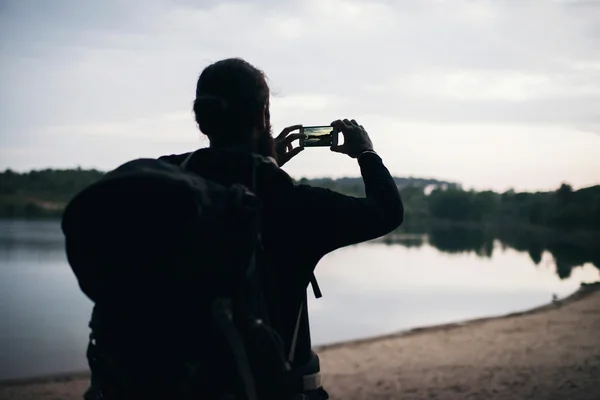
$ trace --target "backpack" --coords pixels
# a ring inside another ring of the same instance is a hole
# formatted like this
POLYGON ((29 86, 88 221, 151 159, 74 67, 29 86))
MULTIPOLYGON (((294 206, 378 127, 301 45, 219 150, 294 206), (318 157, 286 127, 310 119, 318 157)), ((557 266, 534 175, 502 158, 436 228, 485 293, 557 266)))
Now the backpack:
MULTIPOLYGON (((91 385, 85 396, 86 400, 113 399, 243 399, 247 400, 292 398, 290 365, 284 354, 282 338, 271 326, 265 296, 269 273, 267 261, 262 257, 260 234, 260 202, 252 188, 237 184, 226 186, 207 180, 185 168, 191 154, 181 166, 154 159, 139 159, 128 162, 108 173, 74 197, 65 209, 62 222, 68 260, 82 291, 94 302, 87 356, 91 372, 91 385)), ((248 168, 254 171, 262 158, 254 155, 248 168)))

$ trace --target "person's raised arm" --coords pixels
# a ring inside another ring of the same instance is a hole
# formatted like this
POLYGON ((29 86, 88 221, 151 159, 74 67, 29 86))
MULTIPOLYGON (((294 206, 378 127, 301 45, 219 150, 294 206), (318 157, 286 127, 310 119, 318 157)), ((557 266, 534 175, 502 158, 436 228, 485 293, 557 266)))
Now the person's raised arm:
POLYGON ((300 185, 298 189, 307 209, 311 210, 311 214, 304 222, 315 229, 310 242, 316 242, 319 251, 322 255, 341 247, 373 239, 385 235, 399 226, 403 220, 404 210, 397 186, 381 159, 375 152, 371 141, 365 129, 354 120, 333 121, 332 126, 344 135, 344 144, 332 147, 332 151, 343 153, 358 160, 365 187, 366 199, 348 196, 326 189, 300 185))

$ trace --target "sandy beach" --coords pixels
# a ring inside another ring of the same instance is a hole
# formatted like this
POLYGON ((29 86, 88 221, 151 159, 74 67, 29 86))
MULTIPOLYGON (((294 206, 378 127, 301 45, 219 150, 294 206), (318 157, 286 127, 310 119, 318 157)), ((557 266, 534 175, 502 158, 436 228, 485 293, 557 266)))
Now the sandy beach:
MULTIPOLYGON (((600 284, 586 286, 569 298, 541 308, 498 318, 485 319, 416 330, 385 337, 330 346, 319 349, 324 375, 324 384, 333 399, 485 399, 600 400, 600 284)), ((0 382, 0 399, 40 400, 81 399, 89 380, 87 373, 5 382, 0 382)))

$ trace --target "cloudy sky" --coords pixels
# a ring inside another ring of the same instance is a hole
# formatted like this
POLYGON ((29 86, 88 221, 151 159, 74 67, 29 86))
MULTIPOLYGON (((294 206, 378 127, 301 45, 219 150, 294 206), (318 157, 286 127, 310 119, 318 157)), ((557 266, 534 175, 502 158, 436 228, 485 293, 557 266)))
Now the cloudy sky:
MULTIPOLYGON (((224 57, 240 56, 267 72, 273 92, 272 115, 275 133, 291 124, 327 124, 338 118, 356 118, 370 133, 376 148, 394 175, 442 178, 462 182, 466 187, 527 190, 552 189, 566 181, 578 187, 600 183, 600 1, 592 0, 397 0, 218 1, 214 0, 0 0, 0 169, 11 168, 19 171, 49 167, 94 167, 106 170, 133 158, 182 152, 209 145, 196 128, 191 111, 196 78, 205 66, 224 57)), ((355 161, 323 149, 307 149, 284 168, 293 176, 358 176, 355 161)))

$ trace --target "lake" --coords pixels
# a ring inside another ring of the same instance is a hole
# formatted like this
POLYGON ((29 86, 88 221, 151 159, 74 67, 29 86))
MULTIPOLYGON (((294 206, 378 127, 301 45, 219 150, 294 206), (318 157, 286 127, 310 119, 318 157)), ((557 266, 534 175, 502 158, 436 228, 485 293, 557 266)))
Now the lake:
MULTIPOLYGON (((600 280, 598 250, 586 250, 571 246, 548 249, 539 248, 525 240, 499 240, 473 231, 444 230, 432 232, 427 236, 406 236, 383 241, 366 243, 341 249, 324 257, 316 270, 324 298, 309 300, 314 344, 318 345, 386 334, 412 328, 526 310, 550 302, 553 295, 563 297, 575 292, 581 283, 600 280)), ((92 304, 81 292, 66 260, 63 239, 58 221, 36 221, 0 220, 0 379, 16 378, 84 370, 87 366, 85 351, 89 331, 87 327, 92 304)))

